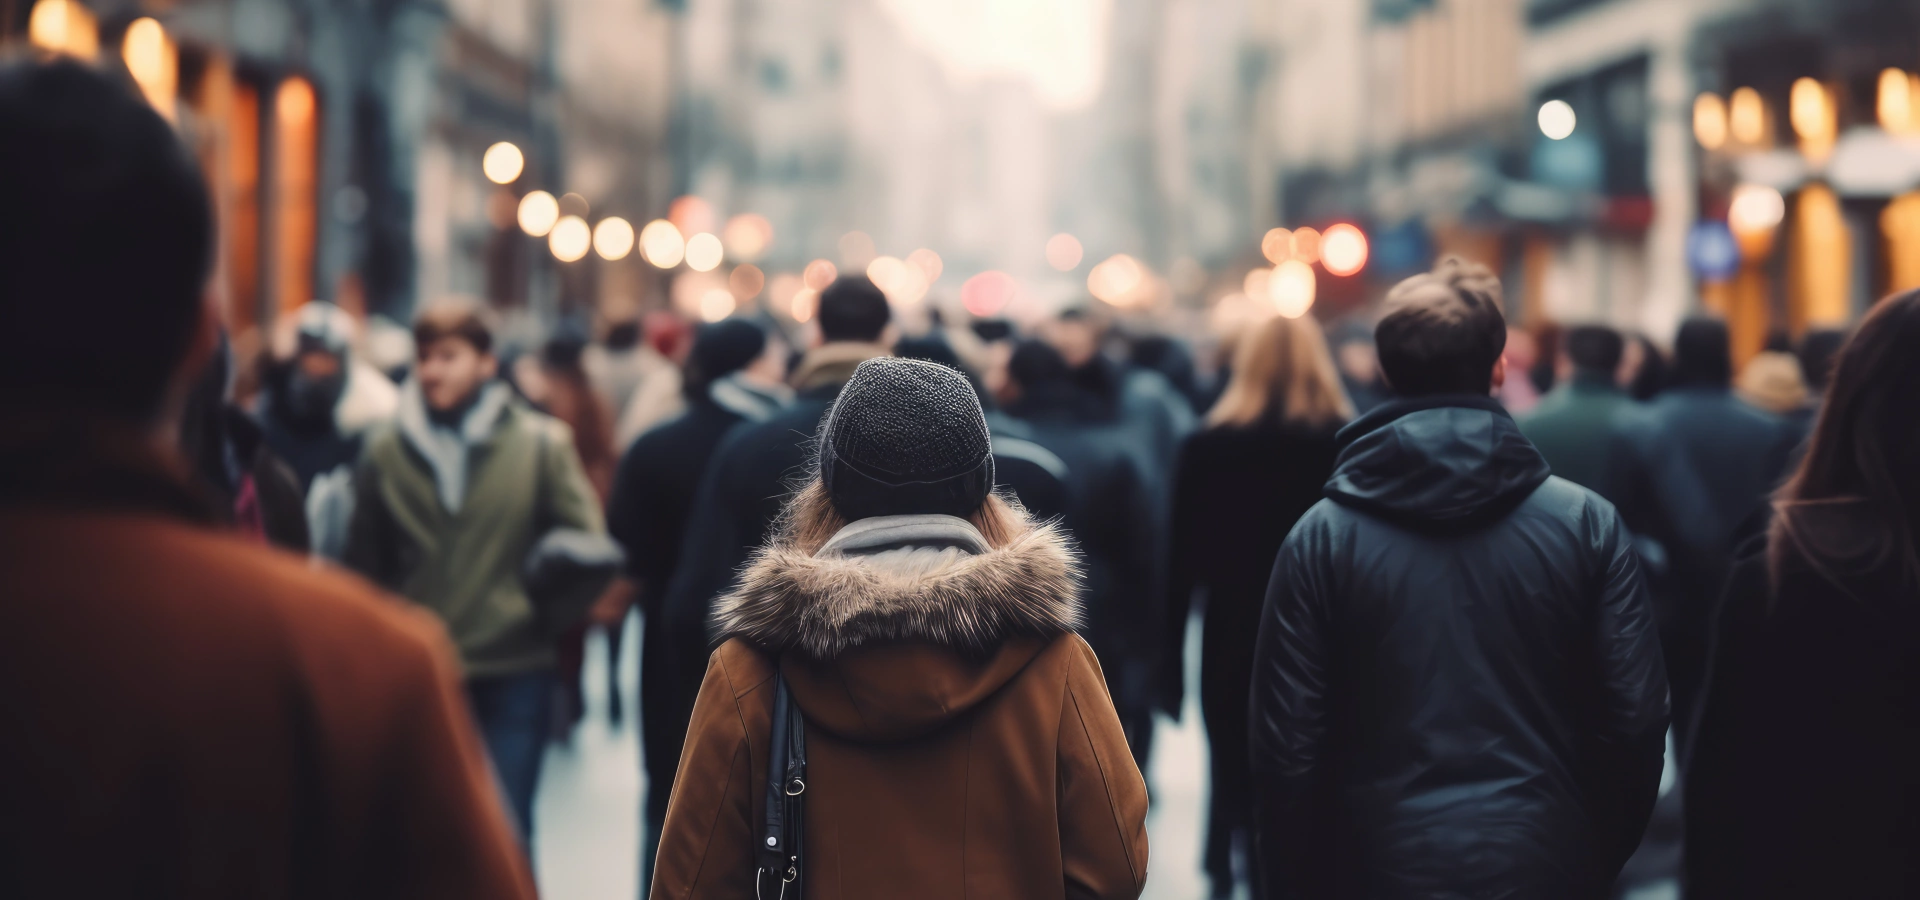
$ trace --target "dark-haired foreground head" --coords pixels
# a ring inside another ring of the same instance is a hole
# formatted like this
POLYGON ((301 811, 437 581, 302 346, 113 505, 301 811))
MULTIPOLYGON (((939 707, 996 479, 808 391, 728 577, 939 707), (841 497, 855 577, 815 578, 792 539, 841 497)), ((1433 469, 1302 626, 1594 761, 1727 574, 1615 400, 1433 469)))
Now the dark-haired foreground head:
POLYGON ((32 61, 0 66, 0 282, 0 332, 9 343, 0 356, 0 394, 9 408, 65 417, 98 417, 146 427, 176 412, 217 341, 215 322, 205 300, 214 244, 212 211, 199 167, 168 124, 127 86, 73 61, 32 61))
POLYGON ((1408 278, 1392 289, 1386 300, 1387 310, 1374 332, 1381 369, 1395 391, 1406 397, 1458 394, 1486 395, 1498 388, 1505 375, 1502 357, 1507 337, 1499 281, 1483 266, 1452 257, 1442 260, 1432 272, 1408 278))
POLYGON ((862 362, 821 425, 818 473, 836 511, 847 521, 886 515, 939 514, 965 518, 980 510, 994 485, 994 466, 988 428, 982 407, 970 383, 956 370, 931 362, 884 357, 862 362))

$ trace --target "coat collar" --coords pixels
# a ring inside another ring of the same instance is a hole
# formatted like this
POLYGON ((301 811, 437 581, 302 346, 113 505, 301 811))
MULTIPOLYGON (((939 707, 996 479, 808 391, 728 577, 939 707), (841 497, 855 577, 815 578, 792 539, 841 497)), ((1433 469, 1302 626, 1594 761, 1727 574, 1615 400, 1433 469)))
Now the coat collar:
POLYGON ((154 447, 151 438, 130 427, 96 421, 15 419, 0 442, 0 508, 29 508, 155 513, 205 526, 217 526, 222 522, 217 503, 193 483, 184 459, 154 447))
POLYGON ((836 390, 852 377, 859 364, 869 359, 890 355, 889 349, 879 344, 858 342, 834 342, 822 345, 807 352, 791 377, 790 382, 797 391, 806 392, 830 386, 836 390))
MULTIPOLYGON (((462 419, 456 433, 462 442, 471 445, 483 444, 492 437, 511 403, 512 391, 501 382, 493 381, 480 388, 481 393, 462 419)), ((435 429, 430 421, 422 391, 417 379, 409 379, 403 387, 395 418, 401 434, 422 453, 430 454, 429 448, 439 441, 435 432, 445 433, 447 429, 435 429)))
POLYGON ((793 650, 814 660, 831 660, 866 644, 915 640, 969 653, 986 653, 1008 638, 1023 636, 1050 638, 1077 628, 1081 618, 1079 559, 1065 535, 1054 525, 1023 522, 1024 531, 1001 548, 991 548, 970 522, 945 516, 897 516, 860 520, 846 527, 813 555, 779 541, 762 548, 743 573, 738 590, 719 601, 714 618, 722 639, 739 637, 769 650, 793 650))

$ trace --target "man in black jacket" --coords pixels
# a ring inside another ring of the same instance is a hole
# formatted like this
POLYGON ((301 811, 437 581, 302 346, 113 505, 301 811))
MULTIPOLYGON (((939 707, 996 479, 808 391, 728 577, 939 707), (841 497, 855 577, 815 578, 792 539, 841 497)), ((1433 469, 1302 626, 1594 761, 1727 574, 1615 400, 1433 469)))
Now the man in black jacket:
POLYGON ((1010 398, 1006 412, 1029 426, 1034 441, 1064 461, 1072 500, 1062 519, 1084 555, 1086 619, 1081 632, 1096 651, 1137 763, 1143 766, 1153 723, 1151 677, 1162 617, 1156 614, 1153 592, 1156 561, 1155 498, 1135 454, 1128 452, 1122 428, 1099 412, 1103 402, 1074 385, 1067 361, 1048 344, 1030 339, 1015 346, 1008 367, 1010 398))
POLYGON ((1667 686, 1655 627, 1630 542, 1613 508, 1592 492, 1557 477, 1490 394, 1504 381, 1505 324, 1498 305, 1498 284, 1480 267, 1452 260, 1395 288, 1376 333, 1383 370, 1400 397, 1348 425, 1327 497, 1303 517, 1280 550, 1262 617, 1250 707, 1262 891, 1268 898, 1602 898, 1640 838, 1658 789, 1668 717, 1667 686))
POLYGON ((669 796, 691 713, 690 699, 677 686, 670 630, 664 625, 664 598, 674 573, 702 475, 726 434, 741 422, 761 422, 779 413, 788 394, 783 383, 786 345, 746 319, 729 319, 701 327, 694 339, 682 384, 688 406, 682 414, 641 434, 623 455, 608 506, 608 531, 625 549, 627 570, 644 624, 640 660, 640 710, 643 760, 647 777, 642 884, 649 883, 650 865, 666 815, 669 796))

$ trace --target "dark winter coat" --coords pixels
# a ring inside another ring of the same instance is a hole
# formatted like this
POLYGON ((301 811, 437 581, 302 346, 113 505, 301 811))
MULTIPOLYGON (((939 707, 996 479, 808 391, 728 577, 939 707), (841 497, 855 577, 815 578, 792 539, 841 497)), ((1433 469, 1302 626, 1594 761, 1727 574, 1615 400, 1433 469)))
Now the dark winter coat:
POLYGON ((1640 839, 1656 795, 1668 718, 1666 682, 1652 616, 1629 540, 1611 506, 1587 490, 1555 477, 1504 410, 1489 397, 1454 396, 1398 401, 1376 409, 1339 433, 1342 449, 1324 501, 1304 515, 1279 552, 1259 630, 1250 714, 1261 867, 1267 896, 1294 898, 1591 898, 1603 896, 1640 839))
POLYGON ((1071 629, 1077 614, 1073 552, 1057 529, 1025 525, 1007 544, 992 548, 967 521, 943 516, 874 517, 851 523, 815 554, 777 543, 759 554, 718 613, 725 644, 714 654, 699 695, 654 872, 650 895, 657 900, 736 900, 754 897, 755 852, 763 818, 775 672, 784 675, 805 722, 808 775, 804 798, 805 896, 819 900, 958 900, 971 897, 1130 900, 1140 895, 1148 874, 1146 786, 1134 765, 1094 655, 1071 629))
POLYGON ((309 552, 312 544, 305 506, 305 490, 296 472, 268 448, 261 426, 241 409, 224 404, 199 422, 199 432, 190 443, 189 450, 197 478, 211 492, 226 521, 245 533, 286 550, 303 554, 309 552))
POLYGON ((1577 372, 1570 381, 1548 392, 1531 411, 1517 419, 1523 435, 1532 443, 1556 475, 1587 488, 1616 503, 1624 488, 1617 483, 1624 451, 1622 418, 1632 412, 1636 403, 1613 383, 1610 373, 1577 372))
POLYGON ((343 466, 354 467, 362 451, 364 434, 343 432, 337 425, 332 415, 308 420, 299 419, 272 402, 266 402, 260 412, 259 421, 267 444, 294 472, 303 491, 310 488, 315 477, 343 466))
POLYGON ((1920 591, 1901 583, 1891 566, 1828 580, 1802 562, 1787 560, 1777 595, 1770 588, 1763 544, 1735 565, 1715 623, 1712 667, 1684 780, 1689 897, 1705 900, 1764 900, 1819 897, 1877 900, 1920 895, 1920 650, 1920 591))
POLYGON ((1674 538, 1670 578, 1655 595, 1662 638, 1673 688, 1676 732, 1683 749, 1689 739, 1695 703, 1701 689, 1708 650, 1708 625, 1745 527, 1764 514, 1770 492, 1782 481, 1800 436, 1781 419, 1741 402, 1725 387, 1698 385, 1670 389, 1649 403, 1645 412, 1643 444, 1658 441, 1661 445, 1642 453, 1656 464, 1685 467, 1699 501, 1663 503, 1667 521, 1651 526, 1658 536, 1696 534, 1692 542, 1674 538))
POLYGON ((1033 387, 1007 411, 1030 427, 1034 441, 1064 460, 1071 501, 1062 521, 1085 555, 1087 622, 1083 634, 1100 655, 1111 679, 1124 715, 1149 701, 1146 663, 1159 648, 1159 603, 1153 592, 1157 562, 1156 497, 1137 453, 1131 453, 1115 435, 1116 426, 1091 417, 1080 394, 1064 382, 1033 387))
POLYGON ((1320 499, 1336 455, 1335 430, 1265 425, 1253 427, 1216 427, 1190 435, 1183 447, 1175 474, 1167 609, 1160 637, 1162 642, 1159 697, 1162 708, 1177 717, 1183 696, 1184 648, 1188 617, 1197 593, 1205 614, 1200 659, 1200 696, 1211 758, 1210 807, 1206 842, 1208 868, 1217 874, 1229 872, 1231 832, 1252 827, 1248 756, 1248 691, 1260 611, 1276 553, 1297 520, 1320 499))
POLYGON ((638 583, 639 601, 644 623, 640 661, 640 710, 645 760, 650 783, 661 787, 648 793, 649 816, 655 828, 665 815, 666 787, 672 783, 691 710, 690 698, 677 688, 669 630, 664 624, 664 599, 673 577, 694 503, 694 494, 718 444, 745 417, 706 398, 699 398, 680 416, 649 431, 636 440, 621 460, 608 510, 608 532, 626 550, 628 574, 638 583))

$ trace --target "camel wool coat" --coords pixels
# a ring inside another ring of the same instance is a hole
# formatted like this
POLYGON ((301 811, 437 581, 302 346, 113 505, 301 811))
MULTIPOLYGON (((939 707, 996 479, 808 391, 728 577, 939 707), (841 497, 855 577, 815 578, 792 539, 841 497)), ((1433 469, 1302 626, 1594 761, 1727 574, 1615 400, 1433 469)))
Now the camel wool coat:
POLYGON ((777 540, 756 554, 737 592, 721 601, 715 616, 725 643, 713 654, 698 698, 654 871, 654 900, 754 897, 756 823, 761 822, 776 670, 784 674, 807 723, 804 895, 808 900, 1138 898, 1147 875, 1146 787, 1135 766, 1094 653, 1072 630, 1079 619, 1077 559, 1059 530, 1023 522, 1015 539, 993 549, 969 522, 945 516, 895 516, 856 521, 811 555, 777 540))

